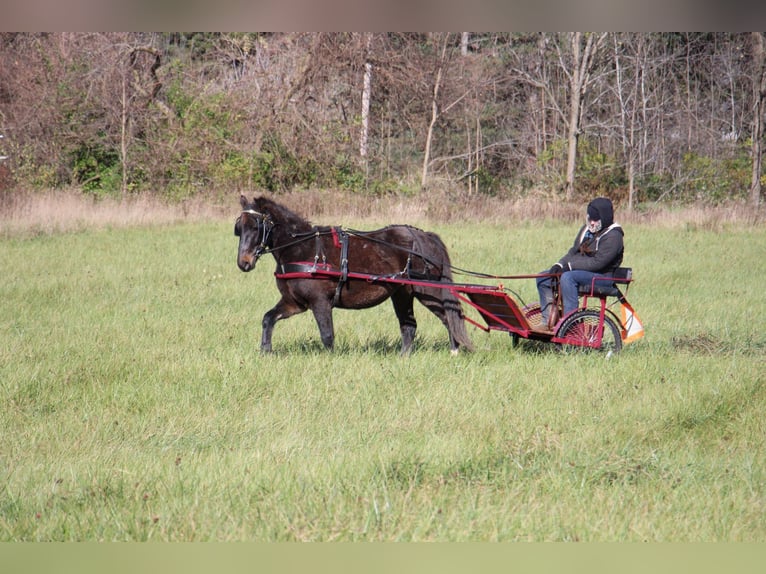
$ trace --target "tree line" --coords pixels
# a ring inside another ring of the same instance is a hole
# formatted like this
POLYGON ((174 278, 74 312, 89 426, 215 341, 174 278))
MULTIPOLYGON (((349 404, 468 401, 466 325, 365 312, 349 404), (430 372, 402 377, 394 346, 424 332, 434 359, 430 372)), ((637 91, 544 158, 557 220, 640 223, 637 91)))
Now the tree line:
POLYGON ((414 193, 435 188, 506 197, 543 193, 571 200, 600 193, 625 202, 629 207, 646 202, 760 203, 764 178, 761 167, 766 73, 763 33, 1 33, 0 43, 0 146, 5 191, 76 186, 94 195, 154 193, 177 199, 209 191, 263 189, 276 192, 303 187, 334 187, 361 193, 414 193))

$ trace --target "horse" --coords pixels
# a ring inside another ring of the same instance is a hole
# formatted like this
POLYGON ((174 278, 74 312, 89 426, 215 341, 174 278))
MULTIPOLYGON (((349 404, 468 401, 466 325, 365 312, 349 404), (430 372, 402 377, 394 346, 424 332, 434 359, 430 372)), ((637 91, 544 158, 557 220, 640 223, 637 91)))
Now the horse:
POLYGON ((263 316, 262 325, 261 352, 272 352, 272 334, 276 322, 311 309, 318 326, 322 343, 326 349, 332 350, 334 345, 333 308, 350 309, 363 309, 375 306, 390 298, 400 327, 402 356, 411 352, 417 326, 413 306, 415 298, 442 321, 448 332, 451 353, 456 355, 461 347, 472 352, 473 346, 467 332, 460 302, 450 290, 434 284, 452 282, 450 259, 445 245, 437 234, 406 225, 392 225, 379 229, 365 232, 330 226, 315 226, 287 207, 265 197, 255 197, 251 202, 243 195, 240 200, 242 210, 235 223, 234 233, 239 239, 237 265, 242 272, 252 271, 262 254, 271 253, 276 261, 276 283, 281 296, 277 304, 263 316))

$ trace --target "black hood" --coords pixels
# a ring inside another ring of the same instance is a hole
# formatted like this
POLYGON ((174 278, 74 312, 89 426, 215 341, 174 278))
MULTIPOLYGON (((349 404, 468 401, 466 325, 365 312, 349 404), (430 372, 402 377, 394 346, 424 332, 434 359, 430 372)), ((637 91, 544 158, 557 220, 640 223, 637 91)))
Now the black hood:
POLYGON ((591 201, 588 205, 588 212, 596 211, 600 217, 602 229, 606 229, 614 223, 614 215, 612 202, 608 198, 600 197, 591 201))

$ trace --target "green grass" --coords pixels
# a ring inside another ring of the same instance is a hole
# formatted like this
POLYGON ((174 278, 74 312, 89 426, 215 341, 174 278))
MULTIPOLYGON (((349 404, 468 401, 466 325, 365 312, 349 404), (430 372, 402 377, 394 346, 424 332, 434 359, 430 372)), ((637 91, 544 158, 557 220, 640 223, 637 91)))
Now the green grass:
MULTIPOLYGON (((451 358, 443 326, 418 305, 420 329, 412 357, 400 358, 398 329, 390 303, 365 311, 336 311, 336 352, 324 352, 310 313, 276 324, 273 355, 259 354, 261 317, 278 300, 270 257, 248 275, 237 270, 230 222, 106 230, 0 240, 0 520, 0 541, 130 540, 190 541, 397 540, 763 541, 766 537, 764 387, 766 296, 762 287, 766 229, 733 227, 723 232, 627 225, 627 263, 637 278, 628 295, 646 326, 647 336, 608 361, 598 355, 563 355, 526 341, 514 349, 508 335, 470 330, 478 351, 451 358)), ((444 237, 456 266, 501 274, 536 272, 552 264, 570 244, 573 226, 549 223, 517 226, 430 225, 444 237)), ((535 299, 532 285, 519 285, 521 298, 535 299)))

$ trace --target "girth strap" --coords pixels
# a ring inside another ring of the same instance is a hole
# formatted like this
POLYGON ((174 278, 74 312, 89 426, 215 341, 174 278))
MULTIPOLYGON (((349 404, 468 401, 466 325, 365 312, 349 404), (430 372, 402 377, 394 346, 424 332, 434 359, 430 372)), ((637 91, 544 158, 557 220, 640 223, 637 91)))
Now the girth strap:
POLYGON ((333 227, 333 238, 338 240, 336 241, 340 243, 341 254, 340 255, 340 276, 333 300, 333 306, 337 305, 340 299, 342 289, 348 278, 348 251, 349 235, 340 227, 333 227))
POLYGON ((429 262, 424 260, 425 264, 424 268, 424 272, 416 271, 412 269, 412 263, 411 256, 408 256, 404 273, 407 278, 415 280, 436 281, 441 281, 443 277, 441 272, 431 272, 432 267, 429 262))
POLYGON ((326 263, 306 262, 289 262, 291 263, 278 264, 276 274, 278 278, 285 275, 296 274, 313 274, 319 272, 331 273, 336 270, 331 265, 326 263))

